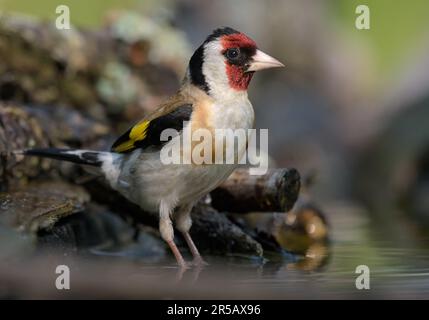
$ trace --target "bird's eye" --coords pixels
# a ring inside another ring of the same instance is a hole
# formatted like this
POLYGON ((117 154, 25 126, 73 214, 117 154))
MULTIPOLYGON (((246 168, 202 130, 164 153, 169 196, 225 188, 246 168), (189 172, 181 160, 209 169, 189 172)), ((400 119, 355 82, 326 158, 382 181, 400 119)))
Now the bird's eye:
POLYGON ((226 51, 226 56, 227 58, 232 60, 236 59, 239 55, 240 52, 238 48, 231 48, 226 51))

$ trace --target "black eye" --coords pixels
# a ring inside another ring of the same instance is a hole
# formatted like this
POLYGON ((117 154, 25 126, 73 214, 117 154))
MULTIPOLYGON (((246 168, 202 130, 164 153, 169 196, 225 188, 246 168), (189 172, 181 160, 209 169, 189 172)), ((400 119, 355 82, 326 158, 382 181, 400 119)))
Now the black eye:
POLYGON ((226 57, 229 59, 233 60, 237 58, 239 56, 240 52, 239 48, 231 48, 226 51, 226 57))

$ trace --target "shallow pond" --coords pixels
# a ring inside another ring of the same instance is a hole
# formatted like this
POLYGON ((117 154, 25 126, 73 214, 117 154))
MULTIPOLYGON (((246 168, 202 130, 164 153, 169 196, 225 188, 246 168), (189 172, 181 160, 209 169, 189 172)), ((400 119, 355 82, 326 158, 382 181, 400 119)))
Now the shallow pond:
POLYGON ((129 286, 132 297, 183 298, 253 298, 291 299, 306 298, 314 299, 327 298, 429 298, 429 239, 420 237, 417 244, 409 239, 402 241, 401 237, 387 236, 361 214, 341 208, 336 210, 336 214, 329 217, 331 224, 331 240, 329 246, 317 245, 310 248, 303 257, 285 254, 281 256, 268 254, 265 260, 248 257, 214 256, 204 256, 210 265, 201 269, 193 268, 182 272, 175 265, 171 257, 148 258, 141 255, 138 246, 132 245, 126 248, 105 250, 92 250, 84 255, 91 261, 95 260, 107 267, 118 263, 127 268, 127 272, 116 272, 106 281, 122 283, 120 287, 126 291, 129 286), (359 275, 354 272, 359 264, 368 266, 370 273, 370 290, 357 290, 356 279, 359 275))

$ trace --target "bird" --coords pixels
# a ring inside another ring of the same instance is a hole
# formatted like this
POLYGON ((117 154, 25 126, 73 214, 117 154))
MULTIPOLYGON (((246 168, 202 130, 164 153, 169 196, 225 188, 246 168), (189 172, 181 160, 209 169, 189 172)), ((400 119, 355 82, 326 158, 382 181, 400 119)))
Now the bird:
MULTIPOLYGON (((269 68, 284 67, 284 64, 260 50, 255 41, 243 33, 229 27, 222 27, 214 30, 196 50, 191 57, 182 82, 177 92, 135 124, 115 141, 109 151, 102 151, 60 148, 37 148, 25 149, 20 152, 27 156, 45 157, 97 167, 112 188, 147 212, 153 212, 159 214, 159 229, 162 239, 168 244, 179 266, 185 268, 195 265, 204 265, 205 262, 198 250, 189 232, 192 224, 191 211, 196 203, 228 178, 238 164, 200 163, 165 163, 161 158, 164 148, 171 147, 184 135, 185 130, 205 129, 212 133, 214 129, 254 129, 254 109, 248 97, 247 89, 255 72, 269 68), (186 262, 174 241, 173 220, 176 228, 183 236, 193 257, 193 263, 186 262), (168 129, 174 130, 178 133, 174 138, 162 139, 162 133, 168 129)), ((247 149, 247 141, 241 142, 233 152, 235 159, 240 158, 247 149)), ((183 152, 185 146, 181 146, 179 151, 183 152)))

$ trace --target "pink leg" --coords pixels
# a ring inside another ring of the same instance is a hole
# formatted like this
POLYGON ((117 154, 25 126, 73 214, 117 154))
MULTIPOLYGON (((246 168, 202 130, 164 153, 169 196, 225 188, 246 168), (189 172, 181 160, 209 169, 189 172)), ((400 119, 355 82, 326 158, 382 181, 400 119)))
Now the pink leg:
POLYGON ((167 205, 169 204, 161 200, 160 207, 160 215, 159 228, 162 238, 166 241, 174 255, 178 264, 182 268, 186 268, 187 265, 184 259, 176 245, 174 241, 174 232, 170 218, 171 206, 167 205))
POLYGON ((180 267, 185 268, 187 267, 187 265, 184 259, 176 245, 172 239, 171 241, 167 241, 167 243, 169 246, 175 257, 177 262, 180 267))
POLYGON ((192 254, 194 259, 193 262, 194 265, 201 266, 207 263, 203 259, 200 254, 198 250, 189 233, 192 223, 191 217, 190 215, 193 204, 190 204, 181 206, 177 211, 175 218, 176 222, 176 226, 183 235, 192 254))
POLYGON ((207 264, 202 257, 199 252, 190 235, 189 232, 182 232, 182 233, 184 237, 193 256, 193 264, 197 265, 198 266, 207 265, 207 264))

